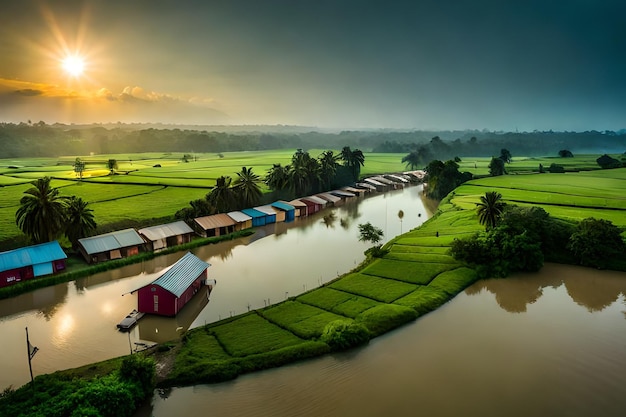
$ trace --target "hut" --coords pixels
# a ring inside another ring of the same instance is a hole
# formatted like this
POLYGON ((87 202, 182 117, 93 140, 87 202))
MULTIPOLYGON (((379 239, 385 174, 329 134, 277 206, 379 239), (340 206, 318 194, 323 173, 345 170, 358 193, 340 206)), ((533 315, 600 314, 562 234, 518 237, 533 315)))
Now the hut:
POLYGON ((145 250, 145 241, 134 229, 130 228, 122 230, 80 239, 78 241, 79 250, 87 262, 92 264, 114 259, 118 259, 135 255, 145 250))
POLYGON ((359 188, 352 187, 346 186, 347 187, 342 187, 341 190, 348 192, 349 192, 358 196, 362 196, 366 193, 370 191, 369 189, 359 188))
POLYGON ((226 214, 235 221, 235 231, 245 230, 252 227, 252 216, 247 215, 240 211, 232 211, 226 214))
POLYGON ((329 193, 340 198, 343 200, 344 200, 355 197, 357 194, 343 190, 334 190, 329 193))
POLYGON ((253 227, 262 226, 266 225, 266 214, 255 209, 251 208, 246 208, 248 209, 242 209, 241 212, 251 217, 252 219, 252 223, 253 227))
POLYGON ((284 215, 279 217, 277 214, 276 210, 275 210, 269 205, 263 205, 265 206, 260 206, 254 207, 254 209, 266 215, 265 224, 270 224, 284 221, 284 215))
POLYGON ((192 298, 206 283, 207 277, 207 270, 210 264, 198 258, 189 251, 183 257, 174 264, 162 275, 154 281, 147 285, 136 290, 138 294, 138 311, 141 313, 155 314, 165 316, 175 316, 192 298))
POLYGON ((277 201, 271 204, 272 208, 277 211, 277 217, 282 214, 284 218, 283 221, 288 222, 295 220, 295 207, 289 204, 282 201, 277 201))
POLYGON ((303 202, 297 199, 290 201, 286 203, 294 207, 294 213, 295 217, 304 217, 308 215, 307 208, 308 206, 303 202))
MULTIPOLYGON (((370 192, 377 191, 377 187, 375 185, 367 183, 368 182, 359 182, 361 183, 357 183, 356 186, 357 187, 364 190, 369 193, 370 192)), ((381 186, 382 188, 382 184, 380 184, 381 186)))
POLYGON ((341 204, 341 198, 334 195, 330 193, 321 193, 316 195, 316 197, 318 197, 322 199, 327 201, 327 204, 333 205, 337 205, 341 204))
POLYGON ((375 187, 376 191, 386 191, 387 187, 387 185, 372 178, 367 178, 362 181, 365 183, 375 187))
POLYGON ((222 236, 234 232, 236 223, 230 216, 224 213, 220 213, 218 214, 195 218, 192 224, 195 231, 202 237, 213 237, 222 236))
POLYGON ((0 253, 0 287, 8 286, 19 282, 37 277, 56 273, 65 270, 67 257, 57 241, 53 241, 32 246, 25 247, 0 253))
POLYGON ((308 209, 307 208, 308 215, 314 214, 323 209, 327 205, 327 201, 318 197, 312 196, 304 197, 299 200, 307 205, 308 209))
POLYGON ((179 245, 190 242, 194 233, 193 229, 182 220, 176 222, 139 229, 138 232, 144 239, 147 245, 147 249, 151 251, 158 251, 173 246, 179 245))

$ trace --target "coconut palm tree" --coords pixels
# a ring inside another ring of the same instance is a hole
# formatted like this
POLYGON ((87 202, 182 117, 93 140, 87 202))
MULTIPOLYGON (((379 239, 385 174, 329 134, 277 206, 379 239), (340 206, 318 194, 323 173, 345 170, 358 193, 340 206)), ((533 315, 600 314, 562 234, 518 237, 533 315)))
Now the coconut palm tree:
POLYGON ((289 187, 289 177, 290 165, 284 166, 280 164, 273 164, 272 168, 268 172, 264 180, 265 184, 272 190, 276 191, 284 189, 289 187))
POLYGON ((337 162, 338 156, 336 156, 332 150, 327 150, 321 154, 318 158, 319 162, 319 174, 320 184, 323 189, 326 190, 330 189, 331 184, 336 174, 337 168, 337 162))
POLYGON ((480 202, 476 203, 477 207, 477 212, 480 224, 485 226, 487 231, 496 227, 504 211, 505 204, 502 200, 502 195, 495 191, 489 191, 485 193, 485 195, 480 197, 480 202))
POLYGON ((361 166, 364 166, 364 160, 365 158, 361 150, 357 149, 356 148, 353 152, 348 145, 342 149, 341 154, 341 158, 344 162, 344 165, 349 168, 355 181, 359 178, 360 171, 361 166))
POLYGON ((224 213, 233 210, 236 204, 235 194, 231 186, 232 179, 228 176, 222 176, 216 179, 216 185, 207 196, 209 203, 215 207, 218 213, 224 213))
POLYGON ((70 242, 72 243, 73 248, 77 248, 78 239, 90 236, 97 228, 92 209, 88 207, 88 203, 79 197, 72 196, 67 200, 65 230, 65 234, 70 242))
POLYGON ((305 195, 318 188, 319 184, 319 166, 318 161, 310 156, 308 152, 299 150, 293 155, 290 173, 290 184, 297 197, 305 195))
POLYGON ((242 208, 252 207, 258 205, 261 200, 262 194, 260 186, 261 180, 259 176, 253 173, 251 168, 242 167, 242 171, 237 173, 237 177, 234 182, 233 187, 241 209, 242 208))
POLYGON ((20 206, 16 213, 16 224, 35 244, 42 243, 51 241, 59 237, 63 231, 66 214, 65 210, 66 206, 67 198, 60 196, 58 189, 50 187, 51 177, 44 177, 31 182, 33 186, 25 191, 25 195, 20 199, 20 206))
POLYGON ((414 170, 420 166, 421 158, 418 152, 419 151, 413 151, 408 154, 402 158, 401 162, 406 164, 406 168, 409 169, 414 170))

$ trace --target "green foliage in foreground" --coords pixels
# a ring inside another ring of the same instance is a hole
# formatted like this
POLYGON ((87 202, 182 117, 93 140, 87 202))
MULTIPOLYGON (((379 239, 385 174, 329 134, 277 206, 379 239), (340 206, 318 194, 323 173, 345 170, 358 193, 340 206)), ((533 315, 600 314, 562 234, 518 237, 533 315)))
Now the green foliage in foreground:
POLYGON ((344 350, 358 346, 366 343, 369 341, 370 335, 369 331, 363 324, 350 321, 340 320, 327 323, 321 336, 321 340, 329 345, 334 350, 344 350))
POLYGON ((31 385, 26 385, 0 399, 0 407, 3 416, 45 416, 49 417, 80 416, 113 417, 133 416, 137 408, 154 390, 154 363, 151 358, 146 358, 140 355, 129 355, 122 360, 119 367, 109 373, 91 378, 71 378, 71 374, 62 375, 58 373, 40 376, 36 378, 34 391, 31 385))

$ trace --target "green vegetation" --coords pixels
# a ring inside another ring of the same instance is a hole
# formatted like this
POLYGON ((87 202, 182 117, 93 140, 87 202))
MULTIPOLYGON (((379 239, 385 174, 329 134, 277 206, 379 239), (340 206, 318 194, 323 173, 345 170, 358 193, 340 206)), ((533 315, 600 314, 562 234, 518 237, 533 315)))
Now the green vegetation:
MULTIPOLYGON (((413 320, 439 307, 477 280, 484 271, 469 258, 467 264, 454 260, 448 252, 460 238, 479 234, 477 239, 491 239, 489 247, 501 251, 499 256, 508 259, 508 265, 497 264, 493 271, 521 269, 538 265, 539 255, 559 247, 563 248, 562 239, 577 230, 585 248, 598 239, 619 248, 614 232, 626 228, 626 169, 607 171, 556 174, 512 175, 476 179, 461 185, 440 202, 438 212, 425 224, 394 239, 383 247, 387 253, 360 266, 355 270, 324 286, 278 304, 187 331, 180 343, 173 343, 171 349, 153 353, 158 362, 175 357, 173 369, 169 374, 159 376, 159 385, 164 386, 221 381, 234 378, 239 374, 272 367, 365 343, 369 339, 413 320), (486 237, 487 233, 478 221, 477 204, 486 191, 497 191, 507 205, 493 229, 494 236, 486 237), (588 216, 588 210, 606 221, 611 216, 614 226, 602 223, 576 229, 576 225, 588 216), (587 232, 601 230, 600 234, 587 232)), ((626 270, 624 249, 605 265, 611 268, 626 270)), ((5 400, 12 404, 15 398, 10 393, 5 400)), ((571 262, 574 258, 554 250, 571 262)), ((56 373, 57 380, 66 373, 56 373)), ((38 380, 53 376, 41 376, 38 380)))

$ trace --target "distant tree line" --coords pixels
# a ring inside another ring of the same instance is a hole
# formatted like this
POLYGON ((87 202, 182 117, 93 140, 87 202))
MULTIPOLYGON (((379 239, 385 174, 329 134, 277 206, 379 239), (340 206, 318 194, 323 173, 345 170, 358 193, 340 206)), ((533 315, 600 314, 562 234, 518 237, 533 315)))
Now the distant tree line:
POLYGON ((102 125, 81 126, 38 123, 0 123, 0 158, 27 157, 54 157, 72 155, 154 152, 215 153, 234 151, 284 149, 338 149, 341 145, 368 151, 390 153, 415 153, 423 167, 434 158, 444 160, 467 156, 492 155, 504 147, 514 154, 527 156, 552 154, 555 149, 567 149, 576 153, 623 153, 626 131, 546 132, 497 132, 470 130, 466 131, 419 131, 373 130, 329 132, 292 128, 265 126, 257 129, 230 127, 217 127, 214 131, 189 128, 145 128, 141 125, 102 125))

